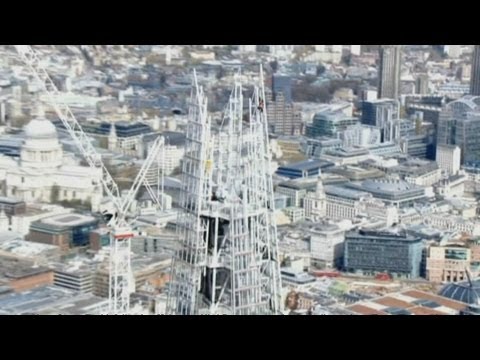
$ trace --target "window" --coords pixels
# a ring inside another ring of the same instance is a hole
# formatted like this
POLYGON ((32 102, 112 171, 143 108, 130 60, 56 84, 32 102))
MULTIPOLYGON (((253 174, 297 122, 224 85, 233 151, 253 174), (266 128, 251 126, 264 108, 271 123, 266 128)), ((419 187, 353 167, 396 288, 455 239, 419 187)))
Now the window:
POLYGON ((25 178, 23 177, 21 177, 21 182, 24 183, 25 183, 25 178))

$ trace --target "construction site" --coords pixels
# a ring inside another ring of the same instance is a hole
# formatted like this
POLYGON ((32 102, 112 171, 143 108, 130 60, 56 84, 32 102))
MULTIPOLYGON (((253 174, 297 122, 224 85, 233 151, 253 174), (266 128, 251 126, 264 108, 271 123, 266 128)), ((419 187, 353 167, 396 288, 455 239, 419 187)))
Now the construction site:
MULTIPOLYGON (((170 281, 167 287, 166 313, 173 315, 226 314, 235 315, 280 314, 281 285, 274 208, 273 186, 272 182, 263 72, 262 68, 248 100, 244 102, 244 90, 238 77, 225 109, 220 126, 213 127, 207 108, 208 101, 194 71, 185 138, 185 152, 181 162, 182 184, 176 230, 178 245, 172 260, 170 281)), ((135 289, 131 262, 131 240, 141 235, 131 227, 139 213, 131 209, 140 187, 145 187, 158 206, 162 208, 163 172, 154 182, 157 160, 162 158, 166 140, 161 136, 157 137, 129 190, 121 191, 96 150, 67 104, 57 101, 60 92, 42 64, 41 58, 31 46, 18 45, 15 50, 47 94, 50 104, 90 168, 101 169, 101 183, 104 193, 110 201, 101 210, 108 224, 110 240, 109 255, 108 305, 96 310, 104 314, 127 314, 142 313, 142 309, 131 307, 130 298, 135 289)))
MULTIPOLYGON (((468 85, 448 86, 443 62, 431 69, 426 56, 438 46, 287 45, 0 45, 0 314, 217 315, 479 314, 480 239, 479 198, 474 190, 480 182, 475 132, 479 122, 480 96, 463 94, 468 85), (431 82, 414 64, 424 64, 437 80, 431 82), (372 80, 382 83, 375 91, 372 80)), ((444 54, 458 74, 479 54, 478 46, 464 45, 444 54)))

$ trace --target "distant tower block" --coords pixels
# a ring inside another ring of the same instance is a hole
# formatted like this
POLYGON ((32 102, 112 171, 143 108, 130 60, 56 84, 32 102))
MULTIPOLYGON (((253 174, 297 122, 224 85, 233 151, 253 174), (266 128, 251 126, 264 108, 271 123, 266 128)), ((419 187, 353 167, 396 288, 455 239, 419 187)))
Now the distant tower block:
POLYGON ((401 45, 382 45, 379 50, 380 60, 380 66, 378 75, 379 81, 378 92, 379 98, 388 98, 398 100, 400 93, 400 79, 401 69, 402 49, 401 45))
POLYGON ((242 86, 236 82, 223 119, 223 127, 213 135, 207 113, 207 102, 200 87, 195 86, 186 134, 185 160, 183 164, 183 187, 181 202, 184 211, 178 222, 179 233, 182 244, 175 256, 172 268, 171 289, 167 305, 167 313, 192 315, 201 314, 253 315, 260 314, 278 314, 280 310, 280 277, 274 209, 273 186, 270 170, 270 158, 263 88, 256 87, 253 98, 250 102, 250 118, 248 123, 243 123, 243 107, 242 86))
POLYGON ((472 56, 470 84, 470 95, 474 95, 479 96, 480 94, 480 45, 475 45, 474 47, 474 51, 472 56))
POLYGON ((5 102, 0 102, 0 123, 1 125, 5 125, 6 123, 6 106, 5 102))
POLYGON ((110 132, 108 138, 108 150, 113 151, 115 151, 117 148, 117 137, 115 123, 112 122, 111 125, 110 132))
POLYGON ((459 146, 453 145, 438 145, 436 152, 436 161, 438 165, 446 174, 451 175, 457 174, 460 169, 461 159, 461 150, 459 146))

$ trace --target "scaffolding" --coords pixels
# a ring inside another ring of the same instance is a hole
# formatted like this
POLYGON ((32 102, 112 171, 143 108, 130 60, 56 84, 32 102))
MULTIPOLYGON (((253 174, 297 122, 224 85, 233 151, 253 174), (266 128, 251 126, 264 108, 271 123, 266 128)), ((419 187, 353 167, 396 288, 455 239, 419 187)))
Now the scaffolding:
POLYGON ((207 100, 202 89, 197 85, 195 72, 186 137, 186 148, 183 166, 182 212, 178 222, 178 229, 181 246, 175 255, 172 270, 171 284, 167 304, 167 313, 192 315, 203 314, 253 315, 258 314, 278 314, 280 309, 280 277, 274 209, 273 186, 270 171, 270 152, 268 140, 268 131, 264 99, 263 75, 261 70, 260 81, 254 88, 253 96, 249 101, 247 118, 244 122, 243 90, 237 76, 219 131, 213 133, 207 111, 207 100))

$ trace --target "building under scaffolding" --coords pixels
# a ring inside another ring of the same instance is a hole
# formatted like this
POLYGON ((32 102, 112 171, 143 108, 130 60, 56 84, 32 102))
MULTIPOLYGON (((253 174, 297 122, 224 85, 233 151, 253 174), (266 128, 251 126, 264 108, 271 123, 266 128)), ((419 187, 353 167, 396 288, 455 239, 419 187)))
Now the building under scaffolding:
POLYGON ((259 84, 255 86, 253 95, 249 102, 248 116, 244 119, 242 86, 237 80, 226 108, 220 129, 214 133, 207 112, 207 100, 195 77, 186 136, 185 155, 183 165, 183 185, 181 203, 183 209, 178 222, 178 231, 182 246, 176 253, 172 269, 171 285, 167 308, 168 314, 229 314, 233 315, 278 314, 280 310, 280 275, 278 257, 276 226, 274 220, 274 200, 272 179, 270 172, 270 155, 266 114, 264 102, 263 74, 259 84))

